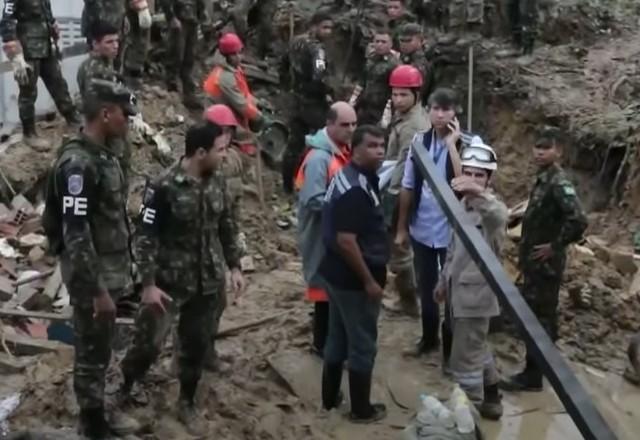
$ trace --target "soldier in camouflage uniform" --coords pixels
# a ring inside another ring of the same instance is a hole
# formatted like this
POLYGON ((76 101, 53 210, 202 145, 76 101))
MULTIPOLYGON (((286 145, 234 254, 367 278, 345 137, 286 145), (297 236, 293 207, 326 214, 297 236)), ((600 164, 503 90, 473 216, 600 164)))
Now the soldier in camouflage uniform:
POLYGON ((480 31, 484 20, 484 0, 452 0, 449 5, 449 30, 459 32, 466 29, 476 31, 480 31))
POLYGON ((201 108, 201 104, 195 95, 196 85, 192 77, 195 63, 195 54, 197 46, 198 22, 206 20, 206 14, 204 0, 162 0, 161 5, 169 25, 169 52, 167 68, 167 86, 170 91, 178 91, 177 77, 181 79, 184 104, 188 108, 196 110, 201 108))
POLYGON ((25 142, 36 149, 48 148, 48 142, 37 137, 35 121, 35 104, 37 97, 37 80, 41 77, 59 111, 71 126, 79 125, 80 121, 69 93, 67 84, 62 74, 59 58, 60 54, 58 48, 59 30, 51 9, 50 0, 5 0, 0 29, 3 42, 3 48, 13 66, 14 74, 19 86, 19 96, 18 100, 19 114, 22 123, 25 142))
MULTIPOLYGON (((115 70, 114 65, 115 58, 117 57, 119 46, 119 30, 108 22, 98 21, 93 26, 90 33, 91 51, 88 58, 79 66, 77 74, 77 81, 81 98, 84 103, 89 94, 89 86, 93 79, 101 79, 116 82, 121 82, 121 79, 115 70)), ((124 138, 115 138, 107 140, 108 145, 119 158, 121 168, 125 177, 125 182, 128 182, 131 158, 131 147, 126 137, 124 138)))
POLYGON ((391 89, 389 85, 389 75, 399 63, 398 59, 392 54, 392 39, 390 33, 385 30, 378 30, 374 35, 373 45, 374 49, 374 53, 367 59, 361 82, 363 89, 358 99, 355 107, 357 111, 359 125, 367 124, 378 125, 385 107, 391 96, 391 89))
POLYGON ((322 128, 326 121, 326 116, 332 97, 332 92, 328 83, 329 67, 324 42, 331 34, 333 23, 331 16, 326 13, 319 11, 312 15, 309 32, 296 37, 291 43, 288 58, 283 64, 282 71, 284 78, 291 72, 295 102, 291 111, 289 144, 282 160, 282 171, 283 185, 286 192, 291 193, 293 189, 293 179, 305 145, 304 137, 322 128))
POLYGON ((248 18, 250 11, 252 16, 256 17, 256 21, 253 25, 257 32, 256 45, 255 49, 260 57, 266 56, 270 50, 273 43, 276 37, 273 24, 273 19, 278 7, 278 0, 236 0, 231 12, 234 28, 236 32, 244 41, 248 41, 248 33, 249 29, 248 18))
POLYGON ((126 210, 126 195, 124 177, 114 152, 104 145, 107 139, 125 135, 127 128, 128 116, 137 113, 131 92, 119 84, 102 80, 95 80, 90 84, 91 94, 86 100, 83 109, 86 120, 82 134, 63 145, 50 174, 43 223, 52 251, 60 256, 62 277, 70 296, 73 310, 74 339, 75 343, 74 388, 80 411, 79 433, 90 439, 104 439, 112 434, 127 435, 139 428, 137 422, 116 411, 108 411, 105 418, 104 396, 105 374, 110 361, 115 326, 116 300, 131 288, 131 260, 129 244, 130 233, 126 210))
POLYGON ((124 69, 124 73, 129 85, 139 87, 149 44, 149 31, 152 23, 149 8, 146 0, 84 0, 85 4, 82 17, 82 33, 88 38, 92 28, 98 21, 106 21, 121 31, 121 39, 124 43, 121 49, 115 68, 120 71, 120 63, 124 69), (125 14, 128 22, 128 32, 125 33, 125 14))
MULTIPOLYGON (((565 267, 567 246, 579 240, 587 227, 587 220, 573 185, 557 163, 560 156, 560 148, 557 144, 557 134, 551 130, 546 130, 536 144, 533 150, 535 163, 538 167, 536 179, 522 223, 522 236, 519 249, 519 266, 524 280, 521 293, 549 336, 554 342, 558 337, 558 313, 559 291, 565 267)), ((511 390, 542 391, 542 373, 528 349, 525 370, 501 384, 503 389, 511 390)))
POLYGON ((224 177, 219 169, 232 135, 219 126, 208 123, 190 128, 187 133, 185 156, 145 191, 135 247, 138 266, 143 282, 142 305, 136 323, 134 341, 122 363, 124 382, 121 394, 126 397, 134 383, 142 377, 157 357, 175 316, 179 314, 178 335, 180 341, 179 366, 180 395, 178 403, 178 417, 190 434, 199 437, 208 434, 206 423, 196 412, 194 399, 197 385, 200 379, 218 305, 225 290, 225 275, 227 267, 231 269, 231 278, 235 292, 240 292, 245 285, 240 268, 240 251, 237 241, 237 220, 233 217, 224 177))
POLYGON ((430 82, 432 75, 430 63, 426 57, 424 47, 423 31, 420 25, 414 23, 410 23, 403 26, 399 35, 400 46, 399 47, 401 55, 400 57, 401 63, 411 65, 418 69, 422 75, 423 81, 423 86, 421 95, 423 104, 425 103, 431 86, 430 82))
POLYGON ((537 0, 510 0, 509 5, 509 14, 511 22, 513 39, 515 44, 522 49, 524 54, 531 54, 533 51, 534 44, 537 33, 537 22, 538 11, 537 0))
POLYGON ((417 23, 417 17, 412 13, 406 9, 405 0, 388 0, 386 8, 387 16, 387 25, 391 31, 394 42, 397 48, 398 43, 399 33, 403 26, 409 23, 417 23))

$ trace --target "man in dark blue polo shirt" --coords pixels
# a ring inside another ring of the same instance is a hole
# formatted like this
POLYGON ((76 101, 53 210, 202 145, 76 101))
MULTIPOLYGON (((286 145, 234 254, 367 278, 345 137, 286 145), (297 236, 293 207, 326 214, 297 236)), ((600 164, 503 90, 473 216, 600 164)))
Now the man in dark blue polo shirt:
POLYGON ((323 212, 323 238, 326 248, 326 253, 319 270, 329 295, 330 313, 328 338, 325 346, 322 391, 323 406, 329 411, 340 403, 340 387, 344 362, 348 360, 349 370, 349 383, 352 421, 360 423, 374 422, 386 416, 386 407, 382 404, 371 404, 370 395, 374 362, 377 350, 377 324, 386 276, 386 268, 389 258, 389 246, 386 238, 384 216, 380 200, 377 172, 384 158, 384 132, 375 126, 365 125, 356 129, 352 139, 352 158, 350 163, 334 177, 326 194, 323 212))

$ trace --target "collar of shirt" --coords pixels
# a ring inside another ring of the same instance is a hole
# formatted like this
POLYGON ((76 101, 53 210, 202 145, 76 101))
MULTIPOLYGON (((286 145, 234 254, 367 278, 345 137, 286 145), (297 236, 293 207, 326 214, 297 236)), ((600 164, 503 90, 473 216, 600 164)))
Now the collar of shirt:
POLYGON ((376 171, 369 170, 362 167, 358 165, 353 161, 351 161, 351 166, 358 172, 366 177, 369 183, 374 189, 378 190, 379 178, 376 171))
POLYGON ((184 169, 182 165, 183 160, 186 156, 182 156, 176 163, 173 168, 172 172, 174 176, 173 178, 177 183, 190 185, 191 186, 195 186, 204 183, 204 179, 200 180, 188 174, 184 169))
POLYGON ((554 163, 546 167, 541 168, 537 171, 536 178, 536 183, 545 183, 549 181, 561 168, 555 163, 554 163))

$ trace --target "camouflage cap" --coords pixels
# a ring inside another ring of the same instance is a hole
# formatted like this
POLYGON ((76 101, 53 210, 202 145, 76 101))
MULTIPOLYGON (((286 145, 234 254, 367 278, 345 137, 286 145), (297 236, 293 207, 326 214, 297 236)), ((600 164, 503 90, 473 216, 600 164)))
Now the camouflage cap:
POLYGON ((423 34, 423 30, 421 26, 419 24, 415 23, 406 23, 400 28, 399 35, 409 37, 421 35, 423 34))
POLYGON ((550 126, 543 126, 539 131, 536 142, 536 146, 550 146, 557 142, 561 142, 561 136, 560 129, 556 127, 550 126))
POLYGON ((92 79, 89 85, 86 100, 96 104, 108 103, 120 105, 127 116, 133 116, 139 113, 137 106, 137 99, 131 90, 122 84, 117 82, 99 79, 92 79))

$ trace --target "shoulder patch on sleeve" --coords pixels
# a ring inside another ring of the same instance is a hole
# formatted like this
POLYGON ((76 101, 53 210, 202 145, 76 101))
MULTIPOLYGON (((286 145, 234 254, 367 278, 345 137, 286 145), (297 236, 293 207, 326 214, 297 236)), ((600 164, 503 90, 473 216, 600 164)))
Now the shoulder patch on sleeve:
POLYGON ((83 176, 80 174, 73 174, 68 177, 67 182, 67 189, 69 194, 75 196, 81 194, 82 190, 83 190, 84 180, 83 176))

